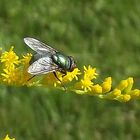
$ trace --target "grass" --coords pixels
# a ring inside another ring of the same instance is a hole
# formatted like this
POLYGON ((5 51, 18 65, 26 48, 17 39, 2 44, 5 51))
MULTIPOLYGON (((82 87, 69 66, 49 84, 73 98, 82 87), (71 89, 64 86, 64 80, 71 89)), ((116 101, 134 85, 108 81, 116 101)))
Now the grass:
MULTIPOLYGON (((58 1, 44 0, 40 1, 36 0, 24 1, 22 0, 16 1, 0 0, 0 25, 1 29, 0 36, 0 46, 7 51, 13 44, 19 55, 32 51, 23 43, 23 38, 27 36, 38 38, 40 40, 67 54, 73 55, 77 60, 79 68, 89 64, 96 67, 101 76, 101 80, 105 77, 112 76, 114 80, 114 84, 129 76, 133 76, 136 82, 135 85, 139 89, 140 77, 139 69, 140 57, 140 41, 139 37, 140 31, 140 19, 139 17, 140 13, 139 6, 140 2, 136 0, 123 1, 99 0, 70 0, 64 0, 58 1)), ((140 105, 139 101, 134 101, 124 104, 112 101, 107 101, 88 96, 81 96, 71 93, 67 93, 53 89, 18 87, 9 87, 2 85, 0 87, 0 138, 4 137, 7 133, 17 139, 15 140, 38 140, 47 139, 51 140, 60 139, 70 140, 72 139, 87 140, 94 139, 98 140, 105 139, 121 140, 125 139, 136 140, 140 137, 139 119, 140 115, 140 105)))

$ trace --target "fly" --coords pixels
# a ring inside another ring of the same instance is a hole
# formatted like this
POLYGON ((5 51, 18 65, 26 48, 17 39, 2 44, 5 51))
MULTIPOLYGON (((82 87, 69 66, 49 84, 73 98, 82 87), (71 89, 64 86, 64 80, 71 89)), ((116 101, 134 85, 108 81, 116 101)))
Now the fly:
POLYGON ((71 56, 64 55, 64 54, 47 45, 36 39, 28 37, 26 37, 25 39, 24 37, 24 42, 33 50, 37 53, 33 55, 29 63, 30 65, 28 69, 28 73, 32 74, 34 76, 29 79, 29 80, 35 76, 36 75, 45 74, 53 72, 56 78, 60 81, 56 74, 56 71, 58 71, 66 75, 66 72, 71 72, 76 68, 76 64, 73 57, 71 56))

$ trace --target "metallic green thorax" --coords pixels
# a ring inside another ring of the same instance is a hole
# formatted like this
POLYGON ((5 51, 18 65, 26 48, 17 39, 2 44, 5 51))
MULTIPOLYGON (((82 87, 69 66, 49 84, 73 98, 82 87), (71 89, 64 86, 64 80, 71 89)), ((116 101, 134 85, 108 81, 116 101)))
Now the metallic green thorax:
POLYGON ((71 62, 69 57, 62 54, 63 53, 57 52, 55 53, 57 54, 52 55, 52 58, 54 62, 55 63, 61 68, 63 68, 65 70, 69 70, 71 66, 71 62))

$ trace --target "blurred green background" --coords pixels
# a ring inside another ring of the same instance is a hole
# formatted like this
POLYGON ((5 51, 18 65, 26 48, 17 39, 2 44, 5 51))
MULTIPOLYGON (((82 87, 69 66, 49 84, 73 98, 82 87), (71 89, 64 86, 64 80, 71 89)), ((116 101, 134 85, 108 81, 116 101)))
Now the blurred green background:
MULTIPOLYGON (((74 56, 78 63, 78 67, 81 68, 85 65, 91 65, 97 68, 101 81, 108 76, 112 76, 116 85, 120 80, 132 75, 135 79, 135 88, 140 88, 140 33, 140 0, 119 0, 115 1, 111 0, 32 0, 16 0, 12 1, 6 0, 0 0, 0 45, 4 50, 8 50, 13 44, 17 53, 21 55, 32 51, 23 43, 23 38, 28 36, 36 38, 48 44, 61 51, 74 56)), ((13 87, 7 87, 1 84, 0 89, 0 138, 4 137, 7 133, 19 140, 82 140, 122 140, 126 139, 131 140, 140 140, 140 101, 132 101, 128 103, 121 103, 114 101, 107 101, 99 99, 95 97, 75 95, 74 93, 66 93, 53 88, 53 90, 41 88, 13 87)))

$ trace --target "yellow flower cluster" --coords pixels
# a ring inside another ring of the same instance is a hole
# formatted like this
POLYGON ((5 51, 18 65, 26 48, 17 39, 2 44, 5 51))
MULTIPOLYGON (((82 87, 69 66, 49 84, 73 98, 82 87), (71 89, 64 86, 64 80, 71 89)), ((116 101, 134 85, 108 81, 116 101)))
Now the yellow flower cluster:
POLYGON ((27 67, 28 69, 30 59, 32 55, 28 53, 25 55, 20 59, 19 58, 15 52, 13 51, 14 47, 11 47, 10 50, 5 52, 1 54, 0 60, 1 62, 1 71, 0 76, 1 74, 0 81, 2 83, 12 85, 24 85, 24 84, 29 82, 26 81, 30 78, 31 74, 30 76, 27 72, 27 67))
MULTIPOLYGON (((117 100, 121 102, 126 102, 130 100, 130 99, 139 98, 140 98, 140 90, 138 89, 133 89, 132 91, 133 84, 134 82, 132 77, 127 78, 129 79, 123 80, 113 89, 112 84, 112 78, 110 77, 105 78, 103 82, 100 85, 99 83, 95 84, 93 83, 93 79, 96 79, 97 73, 95 71, 96 69, 89 66, 85 72, 84 73, 84 78, 78 83, 76 83, 76 88, 72 91, 74 91, 79 94, 87 94, 97 96, 100 98, 113 100, 117 100), (93 76, 90 75, 93 74, 93 76)), ((84 68, 85 70, 85 67, 84 68)))
POLYGON ((13 46, 9 51, 3 52, 0 57, 1 64, 0 75, 0 80, 1 84, 15 85, 20 86, 26 85, 27 86, 37 86, 56 87, 62 89, 65 87, 65 90, 70 91, 72 91, 78 94, 85 95, 91 95, 96 96, 103 99, 116 100, 122 102, 126 102, 130 100, 131 99, 140 98, 140 90, 138 89, 132 89, 133 85, 134 82, 132 77, 129 77, 128 79, 120 81, 120 82, 117 86, 113 87, 112 86, 112 78, 110 77, 105 78, 102 82, 99 83, 95 81, 98 75, 96 72, 96 68, 93 68, 89 65, 88 67, 84 66, 83 68, 83 72, 76 68, 71 72, 67 72, 66 76, 59 72, 56 72, 57 77, 56 75, 55 77, 54 73, 49 73, 45 75, 38 76, 35 78, 31 78, 32 76, 27 71, 27 70, 29 66, 29 62, 32 56, 32 54, 28 53, 20 58, 17 55, 13 50, 14 48, 13 46))

